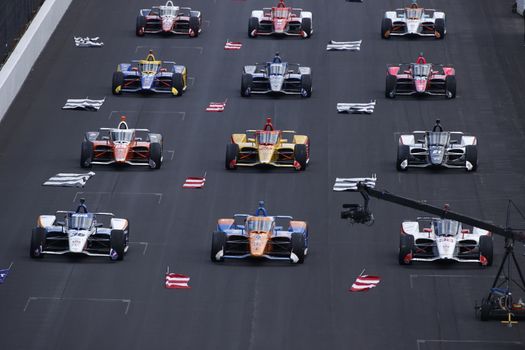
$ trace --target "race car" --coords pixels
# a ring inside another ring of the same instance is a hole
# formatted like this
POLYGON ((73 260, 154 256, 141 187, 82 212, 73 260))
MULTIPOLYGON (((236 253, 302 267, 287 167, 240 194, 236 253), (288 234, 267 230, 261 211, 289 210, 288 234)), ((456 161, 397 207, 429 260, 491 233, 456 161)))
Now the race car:
POLYGON ((193 10, 188 7, 184 7, 174 6, 173 1, 167 1, 165 5, 159 6, 154 6, 149 9, 141 9, 137 17, 136 24, 136 36, 143 36, 146 34, 154 34, 159 33, 188 35, 191 37, 196 37, 200 34, 202 21, 201 12, 193 10))
POLYGON ((309 162, 309 155, 310 153, 308 136, 302 135, 297 135, 293 130, 274 130, 271 118, 267 118, 267 122, 262 130, 246 130, 246 132, 241 134, 232 134, 231 139, 231 143, 227 144, 225 164, 226 169, 231 170, 237 169, 237 167, 269 166, 280 167, 292 167, 298 170, 305 170, 309 162))
POLYGON ((241 96, 248 97, 252 94, 274 94, 301 95, 301 97, 311 97, 312 91, 312 85, 311 68, 309 67, 283 62, 277 53, 272 61, 260 64, 248 65, 244 67, 241 81, 241 96))
POLYGON ((459 168, 468 171, 475 171, 478 165, 477 154, 477 137, 466 135, 462 132, 454 131, 414 131, 409 134, 401 134, 399 137, 396 166, 398 170, 402 171, 406 170, 410 167, 417 167, 421 168, 428 167, 459 168))
POLYGON ((447 219, 427 217, 421 217, 414 221, 404 221, 401 226, 401 231, 398 262, 402 265, 408 265, 415 261, 451 261, 477 263, 483 266, 488 266, 492 265, 493 259, 493 244, 492 237, 490 232, 476 227, 467 228, 459 222, 447 219))
POLYGON ((80 199, 80 204, 75 211, 57 211, 55 215, 39 215, 37 222, 37 227, 32 230, 30 253, 30 258, 41 258, 45 255, 60 255, 69 253, 100 257, 108 257, 112 260, 122 260, 129 248, 129 224, 127 219, 117 218, 111 213, 95 213, 89 212, 84 199, 80 199), (103 222, 98 221, 99 217, 109 217, 109 224, 107 228, 103 222))
POLYGON ((179 96, 183 95, 187 88, 187 71, 186 67, 182 65, 178 65, 171 61, 161 61, 156 59, 151 49, 145 60, 135 60, 130 63, 120 63, 117 67, 117 71, 113 73, 112 92, 115 95, 119 95, 123 92, 147 92, 168 93, 174 96, 179 96), (131 64, 136 62, 136 65, 131 64))
POLYGON ((272 35, 295 36, 300 36, 303 38, 308 38, 313 34, 312 21, 312 13, 298 8, 286 7, 284 0, 280 0, 276 7, 268 8, 264 8, 261 10, 256 10, 252 11, 249 21, 248 30, 249 37, 253 38, 259 35, 272 35))
POLYGON ((163 139, 161 134, 156 133, 152 133, 147 129, 133 129, 129 128, 124 115, 116 128, 100 128, 99 131, 90 131, 85 133, 84 141, 82 143, 80 164, 82 168, 88 168, 95 164, 105 165, 112 164, 123 164, 148 166, 152 169, 159 169, 162 164, 163 139))
POLYGON ((217 230, 212 235, 211 260, 215 262, 222 262, 226 259, 241 259, 250 258, 288 261, 294 264, 303 263, 308 251, 308 227, 306 222, 294 220, 291 216, 270 216, 264 206, 264 202, 260 201, 259 206, 254 215, 246 214, 236 214, 231 218, 223 218, 218 220, 217 230))
POLYGON ((382 19, 381 30, 381 37, 388 40, 391 36, 429 36, 444 40, 446 33, 445 13, 434 9, 426 9, 419 7, 415 0, 413 0, 412 4, 408 7, 385 12, 384 18, 382 19))
POLYGON ((427 63, 426 59, 421 54, 415 63, 388 65, 386 78, 385 95, 388 98, 394 98, 398 95, 423 95, 444 96, 449 99, 456 98, 456 84, 455 69, 449 65, 427 63))

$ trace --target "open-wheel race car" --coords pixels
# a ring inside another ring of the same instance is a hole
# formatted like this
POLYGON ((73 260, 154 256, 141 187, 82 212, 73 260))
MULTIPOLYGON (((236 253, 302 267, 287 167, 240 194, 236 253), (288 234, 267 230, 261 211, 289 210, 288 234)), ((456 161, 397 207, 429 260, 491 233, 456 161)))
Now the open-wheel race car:
POLYGON ((117 71, 113 73, 112 88, 113 95, 119 95, 123 92, 145 92, 168 93, 174 96, 179 96, 183 95, 187 88, 187 70, 185 66, 177 64, 171 61, 158 61, 150 50, 145 60, 135 60, 130 63, 120 63, 117 67, 117 71))
POLYGON ((172 1, 167 1, 165 5, 155 6, 149 9, 141 9, 137 17, 136 24, 136 36, 143 36, 146 34, 154 34, 159 33, 188 35, 191 37, 197 37, 201 31, 202 20, 200 11, 195 11, 188 7, 175 6, 172 1))
POLYGON ((248 33, 250 37, 255 37, 259 35, 275 35, 298 36, 305 38, 309 38, 313 34, 312 19, 312 13, 308 11, 304 11, 300 8, 294 8, 286 6, 284 0, 280 0, 276 7, 268 8, 264 8, 261 10, 256 10, 252 11, 251 16, 249 20, 248 33))
POLYGON ((493 262, 493 243, 491 233, 485 230, 475 227, 467 228, 461 223, 457 221, 446 219, 427 217, 421 217, 414 221, 404 221, 401 226, 401 231, 398 262, 402 265, 408 265, 415 261, 452 261, 473 263, 477 263, 483 266, 490 266, 493 262))
POLYGON ((57 211, 55 215, 39 215, 37 227, 32 230, 30 253, 31 258, 41 258, 45 255, 61 255, 69 253, 100 257, 108 257, 112 260, 122 260, 129 247, 129 224, 127 219, 117 218, 111 213, 93 213, 88 211, 83 198, 75 211, 57 211), (109 227, 104 227, 104 223, 96 220, 100 217, 109 217, 109 227))
POLYGON ((428 167, 459 168, 468 171, 475 171, 478 165, 477 148, 477 138, 457 131, 444 131, 441 129, 434 128, 433 131, 414 131, 409 134, 401 134, 399 137, 396 166, 399 171, 406 170, 410 167, 417 167, 421 168, 428 167))
POLYGON ((248 97, 253 94, 294 95, 299 95, 306 98, 311 97, 312 91, 312 83, 311 68, 297 64, 288 63, 282 61, 278 53, 274 57, 271 62, 253 64, 244 66, 241 81, 241 96, 248 97))
POLYGON ((297 170, 305 170, 309 162, 309 155, 310 153, 308 136, 302 135, 297 135, 293 130, 274 130, 271 118, 267 118, 267 122, 262 130, 246 130, 246 132, 241 134, 232 134, 231 141, 227 146, 226 151, 225 167, 230 170, 239 167, 267 166, 295 168, 297 170))
POLYGON ((294 220, 291 216, 269 216, 263 202, 259 201, 259 206, 254 215, 246 214, 235 214, 233 218, 224 218, 218 220, 217 230, 212 235, 211 260, 215 262, 222 262, 226 259, 243 259, 250 258, 288 261, 292 263, 303 263, 308 251, 308 227, 306 222, 294 220))
POLYGON ((448 65, 427 63, 426 59, 421 54, 415 63, 388 65, 387 70, 385 90, 385 96, 388 98, 394 98, 398 95, 423 95, 444 96, 451 99, 456 97, 456 81, 455 70, 452 66, 448 65))
POLYGON ((159 169, 162 164, 163 139, 161 134, 151 132, 147 129, 132 129, 128 127, 125 117, 121 117, 121 120, 116 128, 100 128, 99 131, 90 131, 85 133, 85 137, 82 143, 80 165, 84 168, 90 167, 94 164, 106 165, 111 164, 126 164, 133 165, 148 166, 152 169, 159 169))
POLYGON ((388 40, 391 36, 425 36, 434 37, 437 39, 444 39, 446 34, 446 30, 445 13, 434 9, 426 9, 419 7, 415 0, 413 0, 412 4, 405 8, 400 8, 393 11, 387 11, 382 19, 381 30, 381 37, 388 40))

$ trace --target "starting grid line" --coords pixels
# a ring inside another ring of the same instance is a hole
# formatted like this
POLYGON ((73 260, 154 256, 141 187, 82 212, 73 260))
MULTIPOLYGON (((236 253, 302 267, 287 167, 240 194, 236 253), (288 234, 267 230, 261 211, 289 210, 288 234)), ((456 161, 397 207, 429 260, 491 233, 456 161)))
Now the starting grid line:
MULTIPOLYGON (((409 276, 409 280, 410 288, 413 289, 413 282, 414 278, 489 278, 493 279, 497 276, 493 275, 474 276, 472 275, 451 275, 441 274, 437 275, 427 274, 410 274, 409 276)), ((499 277, 503 279, 503 276, 499 277)))
POLYGON ((185 120, 186 112, 180 111, 152 111, 144 112, 137 110, 114 110, 109 113, 108 120, 112 118, 116 114, 117 114, 117 118, 120 118, 120 116, 128 114, 132 114, 137 113, 139 116, 142 112, 143 113, 148 116, 155 115, 166 115, 177 114, 181 116, 181 120, 183 121, 185 120))
POLYGON ((496 345, 515 345, 521 349, 524 344, 520 341, 501 341, 493 340, 495 341, 487 340, 458 340, 436 339, 417 339, 417 350, 424 350, 424 346, 422 349, 422 345, 429 343, 437 343, 452 344, 456 343, 461 344, 480 344, 491 345, 489 344, 496 345))
POLYGON ((158 198, 157 203, 160 204, 162 199, 163 195, 162 193, 144 192, 90 192, 80 191, 75 193, 75 195, 72 202, 75 203, 77 202, 77 198, 79 195, 90 194, 99 194, 124 195, 128 195, 147 196, 155 196, 158 198))
POLYGON ((118 302, 126 304, 126 308, 125 309, 124 314, 127 315, 131 304, 131 299, 122 299, 100 298, 79 298, 57 297, 46 297, 32 296, 27 299, 23 312, 26 312, 31 302, 36 301, 42 300, 55 301, 76 301, 99 302, 118 302))

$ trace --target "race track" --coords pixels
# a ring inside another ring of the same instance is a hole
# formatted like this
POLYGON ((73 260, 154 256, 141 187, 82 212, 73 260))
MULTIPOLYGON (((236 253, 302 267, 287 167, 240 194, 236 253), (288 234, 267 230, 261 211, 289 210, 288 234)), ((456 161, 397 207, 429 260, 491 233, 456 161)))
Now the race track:
MULTIPOLYGON (((366 0, 362 3, 348 3, 341 0, 296 0, 291 4, 313 11, 315 32, 311 39, 247 38, 247 22, 251 9, 272 5, 275 1, 185 0, 180 3, 201 10, 206 21, 202 35, 195 39, 183 37, 134 36, 137 9, 153 4, 144 0, 109 1, 75 0, 57 29, 0 126, 0 194, 1 228, 0 269, 15 263, 5 283, 0 286, 0 349, 127 349, 223 349, 227 350, 316 349, 512 350, 525 348, 525 325, 507 328, 496 321, 482 322, 474 318, 474 304, 487 294, 502 254, 503 239, 495 238, 495 266, 487 268, 454 264, 398 266, 397 255, 400 222, 423 214, 373 199, 372 206, 376 220, 374 227, 352 226, 339 218, 341 203, 361 201, 359 194, 331 192, 335 178, 378 175, 378 187, 437 205, 449 203, 454 210, 504 225, 508 198, 525 209, 525 125, 523 19, 510 12, 510 1, 472 0, 427 0, 421 5, 445 10, 449 32, 445 40, 381 40, 379 30, 382 13, 403 4, 393 0, 366 0), (244 261, 213 264, 209 258, 211 235, 218 218, 255 210, 258 200, 265 200, 269 211, 310 222, 310 250, 304 265, 244 261), (74 208, 79 197, 85 197, 91 211, 110 211, 131 221, 131 249, 123 262, 113 263, 103 258, 48 256, 41 260, 29 259, 30 234, 38 215, 74 208), (85 172, 79 168, 80 145, 85 131, 114 126, 123 113, 131 126, 164 133, 164 166, 158 171, 140 168, 93 167, 96 174, 83 189, 42 187, 41 183, 58 172, 85 172), (280 129, 292 129, 311 137, 311 162, 307 171, 242 169, 232 172, 224 170, 224 152, 231 133, 262 127, 266 116, 280 129), (410 170, 399 174, 395 168, 397 132, 429 129, 438 117, 446 129, 469 132, 478 137, 480 166, 478 172, 410 170), (111 75, 117 63, 144 57, 151 48, 159 58, 187 65, 191 85, 184 96, 111 95, 111 75), (413 61, 422 51, 430 62, 454 64, 457 73, 458 95, 454 101, 437 98, 398 98, 388 101, 384 96, 385 64, 413 61), (239 97, 241 66, 270 59, 277 50, 285 60, 312 66, 314 91, 311 98, 239 97), (107 98, 99 112, 60 110, 67 98, 107 98), (378 287, 366 293, 348 293, 349 286, 363 269, 382 278, 378 287), (378 100, 373 115, 336 114, 337 102, 366 102, 378 100), (191 276, 189 291, 164 289, 164 273, 169 270, 191 276), (327 41, 363 40, 360 52, 325 52, 327 41), (74 47, 73 35, 101 36, 104 48, 82 49, 74 47), (186 177, 207 175, 204 190, 182 189, 186 177), (228 100, 224 113, 205 113, 209 102, 228 100), (226 39, 243 42, 241 51, 224 51, 226 39)), ((513 224, 524 224, 513 212, 513 224)), ((523 265, 522 244, 516 249, 523 265)))

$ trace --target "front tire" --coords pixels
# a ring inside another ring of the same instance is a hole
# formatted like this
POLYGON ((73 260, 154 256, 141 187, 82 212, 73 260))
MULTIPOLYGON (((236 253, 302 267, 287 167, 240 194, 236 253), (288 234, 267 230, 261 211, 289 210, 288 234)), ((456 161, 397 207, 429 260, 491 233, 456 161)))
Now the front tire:
POLYGON ((125 250, 126 244, 126 239, 125 234, 123 230, 112 230, 110 234, 110 250, 111 250, 116 254, 116 258, 110 257, 111 260, 115 260, 120 261, 124 259, 125 250))
POLYGON ((38 227, 32 230, 31 242, 30 247, 30 257, 33 258, 42 258, 43 256, 42 252, 45 246, 45 244, 46 232, 44 228, 38 227))
POLYGON ((259 26, 259 21, 257 17, 252 17, 249 19, 248 32, 249 37, 254 38, 256 37, 259 26))
POLYGON ((381 37, 384 39, 390 39, 390 33, 392 29, 392 20, 389 18, 384 18, 382 19, 381 28, 381 37))
POLYGON ((445 84, 446 94, 447 98, 452 99, 456 97, 456 80, 455 76, 447 76, 445 79, 445 84))
POLYGON ((91 168, 92 164, 93 154, 93 143, 90 141, 84 141, 82 142, 81 151, 81 155, 80 164, 81 168, 91 168))
POLYGON ((295 161, 299 164, 300 167, 296 170, 303 171, 306 169, 307 165, 307 161, 308 157, 307 152, 307 148, 306 144, 296 144, 294 147, 294 157, 295 161))
POLYGON ((199 36, 200 32, 200 21, 199 17, 193 16, 189 18, 189 21, 190 37, 194 37, 195 38, 199 36))
POLYGON ((445 25, 445 20, 441 18, 439 18, 435 20, 434 28, 435 30, 435 35, 436 39, 444 39, 446 34, 445 25))
POLYGON ((298 259, 297 263, 301 264, 304 263, 306 247, 306 240, 304 234, 296 232, 292 232, 291 243, 291 247, 292 245, 291 253, 293 253, 296 255, 298 259))
POLYGON ((301 78, 301 96, 305 98, 307 98, 311 97, 312 93, 312 79, 311 75, 307 74, 309 75, 302 75, 301 78))
POLYGON ((226 154, 225 161, 225 168, 228 170, 236 170, 237 168, 237 164, 236 166, 237 159, 239 152, 239 147, 238 145, 234 143, 229 143, 231 144, 227 144, 226 154))
POLYGON ((225 257, 221 256, 217 257, 218 253, 222 251, 224 256, 224 252, 226 245, 227 238, 225 233, 223 232, 218 232, 218 231, 213 233, 212 240, 211 253, 210 255, 211 261, 216 263, 219 262, 223 262, 225 257))
POLYGON ((493 262, 493 241, 491 236, 481 236, 479 242, 479 247, 480 255, 483 255, 487 260, 487 266, 492 266, 493 262))
POLYGON ((113 95, 121 95, 122 91, 121 90, 124 83, 124 75, 122 72, 118 71, 113 73, 112 86, 112 91, 113 95))
POLYGON ((183 74, 181 73, 173 73, 172 79, 172 94, 175 96, 181 96, 183 95, 185 91, 184 89, 185 87, 183 74), (177 92, 173 91, 174 88, 177 92))
POLYGON ((393 75, 388 74, 386 78, 385 91, 385 97, 387 98, 391 98, 391 99, 395 98, 396 94, 397 77, 393 75))
POLYGON ((414 248, 415 247, 414 240, 414 236, 410 235, 401 235, 400 238, 400 243, 399 250, 398 261, 400 265, 410 265, 411 261, 407 262, 405 261, 405 257, 409 254, 413 254, 414 248))
POLYGON ((396 167, 398 171, 406 171, 407 167, 403 169, 401 165, 403 161, 408 160, 410 152, 410 147, 407 145, 398 145, 397 156, 396 167))
POLYGON ((141 16, 140 13, 137 17, 136 22, 136 35, 140 37, 143 36, 144 36, 145 33, 144 32, 147 20, 146 22, 146 20, 144 16, 141 16))
POLYGON ((304 38, 310 38, 313 32, 312 31, 312 19, 310 18, 302 18, 301 23, 301 29, 305 34, 304 38))
POLYGON ((151 143, 150 146, 150 159, 154 164, 155 165, 150 164, 150 168, 153 169, 160 169, 162 164, 162 146, 158 143, 151 143))
POLYGON ((477 151, 477 145, 467 145, 465 149, 465 155, 466 161, 470 162, 472 165, 472 169, 469 171, 476 171, 478 166, 477 151))
POLYGON ((249 97, 251 94, 251 89, 253 78, 251 74, 243 73, 241 80, 241 96, 244 97, 249 97))

